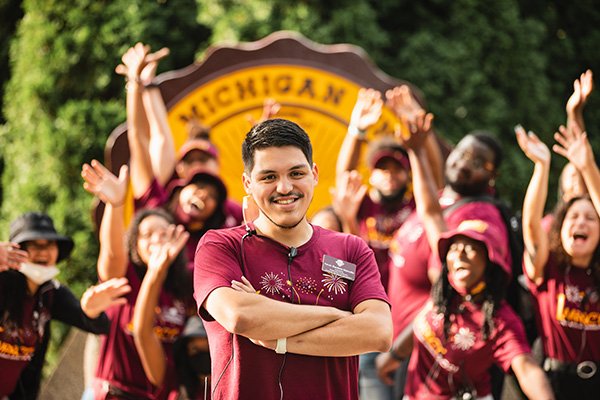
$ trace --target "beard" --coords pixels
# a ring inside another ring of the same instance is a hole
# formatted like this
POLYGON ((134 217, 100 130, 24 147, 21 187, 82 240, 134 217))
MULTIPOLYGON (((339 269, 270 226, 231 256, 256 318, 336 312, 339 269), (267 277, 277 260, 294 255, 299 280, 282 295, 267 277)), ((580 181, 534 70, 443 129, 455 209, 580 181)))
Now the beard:
POLYGON ((458 194, 463 197, 470 197, 483 195, 487 193, 489 185, 488 181, 470 182, 453 182, 449 181, 448 184, 454 192, 458 194))
POLYGON ((285 225, 279 224, 272 219, 267 213, 263 212, 263 213, 268 220, 273 224, 279 228, 282 229, 289 230, 294 228, 300 224, 303 221, 304 217, 304 216, 295 223, 290 225, 285 225))
POLYGON ((392 205, 394 205, 403 201, 405 193, 406 193, 406 189, 405 187, 403 188, 398 190, 391 194, 387 195, 384 194, 378 190, 377 191, 382 204, 387 206, 392 205))

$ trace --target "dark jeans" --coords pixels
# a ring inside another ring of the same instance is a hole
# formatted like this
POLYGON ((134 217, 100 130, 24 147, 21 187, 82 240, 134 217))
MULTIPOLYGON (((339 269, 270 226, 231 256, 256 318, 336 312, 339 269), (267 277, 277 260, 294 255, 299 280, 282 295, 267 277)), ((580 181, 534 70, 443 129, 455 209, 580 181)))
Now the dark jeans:
POLYGON ((408 365, 410 360, 410 356, 402 361, 400 366, 396 372, 394 379, 394 399, 398 400, 402 400, 404 393, 404 389, 406 381, 408 365))
POLYGON ((575 373, 567 371, 546 371, 547 375, 550 381, 557 400, 566 399, 589 400, 596 400, 600 398, 600 371, 598 372, 592 377, 588 379, 582 379, 575 373))

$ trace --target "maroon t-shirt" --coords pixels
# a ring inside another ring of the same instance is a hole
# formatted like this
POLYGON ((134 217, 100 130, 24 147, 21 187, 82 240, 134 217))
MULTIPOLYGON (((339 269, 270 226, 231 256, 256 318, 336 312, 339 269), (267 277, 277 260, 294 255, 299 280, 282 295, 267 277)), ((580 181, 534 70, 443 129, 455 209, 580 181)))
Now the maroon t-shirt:
POLYGON ((23 315, 22 328, 18 328, 5 323, 0 328, 0 398, 10 395, 14 390, 22 371, 31 360, 38 345, 40 344, 43 337, 46 324, 50 319, 50 313, 48 309, 43 307, 39 310, 34 310, 34 305, 36 298, 29 296, 25 296, 23 306, 23 315), (34 318, 34 313, 38 317, 34 318))
POLYGON ((205 311, 201 306, 212 291, 220 287, 230 287, 232 279, 240 281, 244 275, 262 295, 280 301, 314 305, 331 306, 344 310, 352 311, 359 303, 369 299, 387 300, 372 252, 360 238, 323 229, 314 225, 311 240, 299 247, 290 267, 293 287, 287 285, 289 248, 268 238, 254 235, 244 239, 242 252, 241 240, 246 231, 244 227, 214 231, 210 231, 201 239, 195 259, 194 294, 208 333, 212 365, 212 381, 213 399, 279 399, 281 395, 278 380, 279 375, 285 399, 358 399, 358 357, 322 357, 293 354, 280 355, 271 350, 254 344, 245 337, 229 333, 205 311), (356 264, 355 280, 351 281, 321 270, 324 254, 356 264))
MULTIPOLYGON (((416 212, 413 213, 397 232, 390 247, 390 278, 388 288, 388 292, 392 306, 392 313, 394 328, 394 337, 398 336, 412 321, 429 298, 431 283, 427 274, 429 268, 440 269, 441 264, 438 255, 431 256, 431 251, 423 225, 416 212)), ((502 237, 497 238, 505 246, 509 246, 507 231, 501 215, 496 206, 487 202, 470 202, 459 207, 444 217, 449 230, 456 228, 463 220, 482 220, 499 227, 502 232, 502 237)), ((510 257, 509 251, 506 257, 510 257)))
MULTIPOLYGON (((126 276, 132 289, 130 293, 125 296, 128 302, 124 305, 109 308, 106 313, 111 321, 110 333, 102 337, 96 377, 132 395, 146 399, 177 399, 178 388, 173 357, 173 342, 181 335, 186 319, 186 308, 184 303, 176 299, 164 290, 160 293, 154 330, 156 334, 162 342, 167 361, 167 366, 163 386, 159 388, 155 387, 147 378, 135 346, 132 330, 132 321, 134 308, 141 282, 131 263, 128 268, 126 276)), ((94 399, 104 399, 106 395, 101 389, 101 385, 97 385, 94 399)))
POLYGON ((361 237, 365 240, 374 253, 381 276, 384 287, 387 288, 389 277, 389 250, 394 234, 404 223, 415 208, 414 198, 411 196, 400 203, 392 206, 374 202, 367 194, 363 199, 357 215, 361 237))
MULTIPOLYGON (((155 208, 167 206, 169 199, 169 194, 164 187, 160 185, 156 179, 153 179, 152 183, 146 191, 140 198, 134 199, 134 204, 135 210, 139 210, 143 208, 155 208)), ((226 199, 223 209, 225 216, 225 220, 223 224, 223 229, 240 225, 243 221, 242 206, 232 200, 226 199)), ((186 254, 188 262, 188 267, 192 273, 194 266, 193 261, 197 245, 204 232, 200 232, 190 232, 190 236, 186 244, 186 254)))
POLYGON ((546 232, 550 232, 552 225, 554 221, 554 215, 553 213, 549 213, 543 217, 541 221, 541 225, 544 231, 546 232))
POLYGON ((444 315, 434 310, 431 301, 416 317, 413 325, 414 333, 414 346, 410 360, 405 395, 409 399, 450 399, 460 388, 471 387, 476 390, 477 397, 483 397, 491 393, 490 377, 488 370, 492 364, 496 364, 506 372, 510 370, 512 361, 516 356, 530 352, 522 323, 516 314, 506 303, 502 304, 493 317, 494 329, 487 340, 483 341, 481 329, 485 320, 480 305, 465 302, 463 311, 455 316, 446 339, 443 333, 444 315))
POLYGON ((579 362, 585 360, 600 361, 600 307, 599 296, 592 274, 588 275, 586 269, 571 267, 569 271, 559 267, 554 254, 551 252, 544 271, 544 281, 537 287, 532 281, 527 280, 537 310, 538 324, 546 356, 568 362, 579 362), (582 340, 586 340, 582 349, 582 340))

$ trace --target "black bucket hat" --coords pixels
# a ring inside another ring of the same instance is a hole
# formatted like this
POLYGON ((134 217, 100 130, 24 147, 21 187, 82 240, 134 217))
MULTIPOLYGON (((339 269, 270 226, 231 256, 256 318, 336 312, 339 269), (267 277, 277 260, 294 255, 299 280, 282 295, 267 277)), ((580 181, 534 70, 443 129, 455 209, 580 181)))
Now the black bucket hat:
POLYGON ((28 241, 39 240, 52 240, 56 241, 59 251, 57 263, 69 256, 74 246, 73 240, 67 236, 61 235, 55 229, 52 219, 46 214, 38 212, 29 212, 20 216, 11 222, 9 238, 10 242, 16 243, 20 245, 28 241))

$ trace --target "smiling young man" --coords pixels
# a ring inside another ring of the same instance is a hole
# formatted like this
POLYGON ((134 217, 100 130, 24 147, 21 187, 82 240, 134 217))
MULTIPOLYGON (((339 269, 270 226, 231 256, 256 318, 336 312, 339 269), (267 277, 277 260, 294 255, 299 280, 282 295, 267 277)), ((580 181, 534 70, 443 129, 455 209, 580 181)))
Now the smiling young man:
POLYGON ((306 215, 318 178, 318 169, 312 161, 312 149, 308 135, 295 123, 281 119, 272 119, 256 125, 247 135, 242 147, 244 165, 243 184, 259 209, 259 216, 253 223, 229 229, 209 232, 201 239, 196 253, 194 284, 199 313, 205 319, 213 363, 212 374, 212 399, 307 399, 358 399, 358 354, 371 351, 385 351, 390 347, 392 330, 390 310, 372 251, 360 238, 325 230, 309 224, 306 215))

